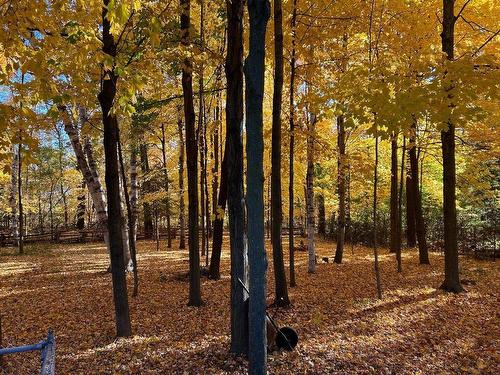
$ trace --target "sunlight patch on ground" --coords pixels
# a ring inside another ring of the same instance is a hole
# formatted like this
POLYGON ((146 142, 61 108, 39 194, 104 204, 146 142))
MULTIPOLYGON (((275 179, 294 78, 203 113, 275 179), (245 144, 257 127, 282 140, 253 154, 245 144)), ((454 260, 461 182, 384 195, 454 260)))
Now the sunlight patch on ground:
POLYGON ((0 264, 0 276, 10 276, 18 274, 22 274, 27 272, 31 272, 40 267, 38 264, 29 262, 4 262, 0 264))

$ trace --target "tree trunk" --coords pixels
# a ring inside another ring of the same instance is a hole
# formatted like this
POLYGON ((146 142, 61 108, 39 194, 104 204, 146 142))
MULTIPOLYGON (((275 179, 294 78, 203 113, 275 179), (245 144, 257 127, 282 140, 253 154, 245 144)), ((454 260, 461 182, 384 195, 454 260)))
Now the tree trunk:
MULTIPOLYGON (((444 227, 445 265, 445 278, 441 288, 445 290, 457 293, 463 291, 460 281, 457 236, 456 197, 455 134, 455 126, 450 117, 446 125, 446 129, 441 131, 442 150, 443 162, 443 205, 444 227)), ((454 0, 443 0, 443 27, 441 35, 442 41, 442 50, 450 61, 454 59, 454 30, 456 19, 454 12, 454 0)), ((448 94, 449 108, 453 107, 453 85, 444 88, 448 94)))
POLYGON ((275 281, 275 299, 274 304, 277 306, 288 306, 290 303, 288 295, 285 269, 284 264, 281 232, 282 230, 282 204, 281 157, 281 118, 282 102, 283 80, 283 51, 282 0, 274 0, 274 27, 275 43, 274 79, 272 121, 272 160, 271 185, 272 229, 273 262, 275 281))
MULTIPOLYGON (((105 177, 107 195, 108 215, 115 220, 108 220, 108 227, 111 255, 111 264, 115 313, 116 332, 118 337, 124 337, 132 334, 130 321, 126 278, 124 267, 124 257, 121 226, 120 191, 117 144, 118 140, 118 124, 116 116, 112 110, 116 92, 117 77, 113 69, 103 69, 107 79, 102 79, 102 88, 98 95, 98 99, 101 106, 104 131, 105 177)), ((113 36, 110 31, 111 25, 107 17, 107 7, 110 0, 103 0, 104 4, 102 11, 103 33, 103 45, 102 49, 105 55, 109 55, 113 60, 116 56, 116 45, 113 36)))
POLYGON ((64 187, 64 167, 63 163, 64 147, 62 140, 61 132, 58 126, 56 124, 55 129, 57 136, 59 152, 58 158, 59 176, 59 186, 62 200, 63 204, 64 216, 64 228, 67 229, 69 220, 68 209, 67 199, 66 194, 64 187))
POLYGON ((398 253, 399 240, 398 239, 399 235, 398 198, 398 175, 397 136, 394 132, 391 136, 391 182, 390 189, 391 193, 390 198, 390 224, 391 228, 390 241, 390 253, 398 253))
POLYGON ((182 118, 180 114, 180 107, 178 110, 179 114, 178 121, 179 147, 179 233, 179 249, 185 249, 185 211, 184 188, 184 164, 185 144, 183 130, 183 125, 182 118))
MULTIPOLYGON (((144 141, 140 146, 141 169, 143 174, 142 193, 143 197, 148 193, 150 193, 151 188, 149 178, 150 178, 149 174, 150 170, 149 162, 148 147, 144 141)), ((147 201, 143 201, 143 215, 144 219, 143 223, 144 229, 144 234, 146 239, 152 239, 154 234, 153 221, 151 204, 147 201)))
POLYGON ((137 168, 137 151, 134 144, 131 149, 130 158, 130 186, 129 231, 129 239, 131 243, 130 249, 132 258, 134 275, 134 285, 133 296, 138 296, 138 288, 139 280, 137 262, 136 240, 137 232, 138 204, 138 191, 137 168))
POLYGON ((423 213, 421 195, 419 189, 419 183, 418 160, 416 150, 416 124, 413 122, 409 144, 409 156, 410 160, 411 182, 412 195, 415 199, 415 215, 416 233, 418 241, 419 253, 419 260, 420 264, 430 264, 429 260, 428 251, 426 240, 426 231, 423 213))
MULTIPOLYGON (((95 209, 99 228, 103 231, 104 240, 109 253, 111 255, 109 240, 108 228, 107 224, 108 218, 105 197, 93 157, 90 140, 85 141, 85 150, 82 146, 77 128, 71 119, 68 108, 64 106, 59 106, 59 112, 63 120, 65 131, 69 138, 76 157, 78 167, 82 174, 95 209)), ((79 112, 80 121, 83 121, 85 114, 84 110, 80 107, 79 112)))
POLYGON ((308 128, 307 141, 307 162, 306 185, 306 201, 307 227, 308 249, 308 273, 314 273, 316 268, 316 259, 314 238, 315 230, 314 194, 314 143, 315 125, 316 119, 314 114, 311 114, 307 124, 308 128))
MULTIPOLYGON (((347 191, 346 214, 346 224, 349 236, 349 240, 351 247, 351 253, 354 254, 354 241, 353 237, 354 233, 352 222, 351 211, 351 206, 352 202, 351 195, 351 163, 349 160, 348 164, 347 183, 347 191)), ((347 232, 346 235, 347 237, 347 232)))
POLYGON ((17 199, 19 216, 19 227, 18 246, 19 254, 24 254, 24 219, 23 204, 22 197, 23 199, 22 178, 22 144, 20 138, 20 142, 18 145, 18 165, 17 172, 18 176, 17 181, 18 195, 17 199))
POLYGON ((244 0, 234 0, 227 3, 228 25, 228 34, 232 36, 227 40, 227 52, 225 69, 227 82, 226 127, 227 146, 225 152, 227 156, 227 199, 229 222, 231 261, 231 351, 235 353, 248 353, 248 316, 245 306, 245 302, 248 297, 239 281, 247 282, 247 271, 248 265, 245 232, 245 218, 243 184, 243 141, 242 137, 243 115, 243 22, 244 0))
POLYGON ((121 147, 119 137, 118 140, 118 149, 119 153, 118 157, 119 165, 120 189, 121 189, 120 198, 121 227, 122 235, 123 249, 124 267, 126 271, 130 271, 132 266, 131 259, 128 222, 127 205, 125 199, 125 193, 128 197, 128 193, 125 179, 122 178, 125 172, 122 170, 123 166, 123 162, 121 154, 121 147))
POLYGON ((401 255, 402 247, 402 200, 404 180, 405 163, 406 145, 406 138, 407 137, 403 136, 403 141, 401 161, 400 174, 399 190, 398 199, 398 234, 397 241, 398 239, 396 256, 397 260, 397 266, 398 272, 402 272, 402 259, 401 255))
MULTIPOLYGON (((217 95, 217 101, 215 111, 215 124, 213 136, 213 149, 212 153, 214 162, 212 169, 212 212, 215 217, 217 210, 217 204, 219 184, 220 169, 219 162, 220 164, 219 151, 219 138, 221 115, 220 117, 221 106, 220 102, 219 95, 217 95)), ((212 224, 212 235, 213 233, 213 222, 212 224)), ((221 77, 218 75, 219 81, 221 77)))
POLYGON ((380 276, 378 255, 377 234, 377 195, 378 173, 378 135, 376 131, 375 136, 375 160, 374 169, 373 202, 373 238, 374 260, 374 268, 376 280, 377 294, 378 298, 382 300, 382 293, 380 276))
MULTIPOLYGON (((138 292, 138 287, 139 279, 138 281, 137 259, 136 254, 135 231, 135 223, 134 214, 130 197, 128 191, 127 181, 124 164, 121 143, 119 138, 118 145, 119 159, 123 189, 126 207, 128 227, 127 226, 128 232, 127 239, 128 243, 129 253, 132 262, 134 281, 133 297, 137 296, 138 292)), ((125 267, 128 267, 128 260, 125 256, 125 267)), ((133 169, 132 165, 136 162, 131 160, 131 170, 133 169)))
POLYGON ((407 246, 411 248, 416 246, 416 229, 415 206, 415 201, 414 192, 412 188, 411 173, 410 164, 408 161, 408 166, 406 170, 406 230, 407 246))
MULTIPOLYGON (((200 197, 201 219, 201 226, 200 230, 201 234, 201 255, 205 257, 206 245, 206 215, 205 211, 206 205, 205 206, 204 172, 205 158, 206 158, 204 141, 205 143, 204 134, 206 133, 204 129, 205 125, 205 117, 203 88, 204 86, 204 64, 202 59, 200 62, 200 67, 198 83, 199 97, 197 138, 200 158, 199 162, 200 172, 200 197)), ((200 8, 200 49, 202 53, 204 50, 204 0, 199 0, 200 8)))
POLYGON ((217 208, 213 215, 215 215, 212 243, 212 250, 209 271, 209 278, 215 280, 220 279, 220 262, 223 238, 223 226, 227 197, 227 172, 227 166, 228 162, 227 157, 228 141, 228 137, 226 136, 224 156, 221 166, 221 177, 220 188, 217 203, 217 208))
POLYGON ((341 264, 343 256, 345 237, 345 213, 346 189, 345 185, 346 175, 345 177, 347 159, 346 161, 345 137, 346 139, 344 120, 345 122, 344 115, 337 116, 338 144, 338 191, 339 207, 337 231, 337 242, 336 251, 334 259, 334 263, 341 264))
POLYGON ((266 276, 267 262, 264 241, 264 199, 263 184, 264 180, 263 165, 263 152, 264 148, 263 135, 263 109, 265 58, 265 44, 266 28, 270 13, 270 3, 265 0, 248 0, 249 20, 249 53, 245 66, 246 88, 246 119, 247 141, 246 145, 247 163, 247 201, 250 280, 249 321, 249 375, 265 375, 267 358, 266 331, 266 276))
POLYGON ((82 189, 81 193, 78 194, 77 199, 78 203, 77 207, 76 220, 76 225, 77 229, 81 230, 85 229, 85 223, 86 201, 86 196, 85 192, 86 184, 84 179, 83 178, 82 185, 82 189))
POLYGON ((316 200, 317 198, 318 212, 318 235, 320 235, 324 238, 326 238, 326 216, 325 203, 325 199, 323 194, 318 194, 316 200))
POLYGON ((290 85, 289 108, 290 138, 289 153, 289 235, 289 261, 290 283, 290 287, 296 287, 295 269, 294 248, 294 164, 295 130, 295 105, 294 101, 296 58, 296 29, 297 7, 297 0, 293 0, 293 6, 291 22, 292 36, 292 48, 290 64, 290 85))
MULTIPOLYGON (((197 161, 198 155, 196 134, 195 127, 195 116, 193 98, 192 75, 193 66, 190 59, 186 57, 183 62, 182 67, 182 82, 186 131, 186 149, 187 163, 188 185, 188 194, 189 256, 189 273, 190 277, 189 298, 188 306, 202 306, 200 282, 200 268, 198 210, 198 170, 197 161)), ((181 42, 186 48, 190 46, 190 29, 191 25, 190 18, 190 0, 180 0, 181 10, 180 22, 181 32, 181 42)))
POLYGON ((11 221, 10 225, 15 247, 18 246, 19 242, 18 210, 17 199, 18 174, 19 164, 19 157, 18 148, 15 146, 13 146, 13 155, 11 171, 11 185, 9 201, 10 206, 11 210, 11 221))
POLYGON ((56 239, 55 236, 54 218, 53 211, 53 201, 54 187, 54 183, 52 179, 51 182, 49 194, 49 215, 50 231, 51 239, 52 241, 56 239))
POLYGON ((162 147, 162 155, 164 178, 164 187, 166 195, 165 201, 166 207, 167 231, 167 248, 172 248, 171 237, 171 215, 170 200, 169 179, 167 166, 166 149, 166 143, 165 126, 163 121, 161 125, 162 137, 161 141, 162 147))
POLYGON ((133 230, 133 239, 134 243, 136 242, 137 230, 138 208, 138 189, 137 166, 137 150, 134 144, 131 149, 130 156, 130 196, 131 214, 132 212, 131 218, 130 225, 133 230))

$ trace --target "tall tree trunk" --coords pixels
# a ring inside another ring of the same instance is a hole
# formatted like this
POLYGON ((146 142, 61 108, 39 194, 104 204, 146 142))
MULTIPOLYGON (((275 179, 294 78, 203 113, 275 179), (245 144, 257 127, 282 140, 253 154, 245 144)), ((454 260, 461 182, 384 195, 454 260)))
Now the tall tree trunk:
POLYGON ((52 179, 49 192, 49 215, 50 229, 51 239, 52 241, 56 239, 55 235, 54 216, 53 212, 54 207, 53 203, 54 187, 54 183, 52 179))
POLYGON ((326 238, 326 216, 325 203, 325 199, 323 194, 318 194, 316 200, 317 198, 318 212, 318 235, 320 235, 324 238, 326 238))
MULTIPOLYGON (((214 217, 217 212, 217 204, 219 184, 220 169, 219 146, 219 138, 221 115, 220 117, 221 106, 220 102, 219 95, 217 95, 217 100, 215 111, 215 124, 214 131, 212 139, 213 139, 212 145, 213 145, 212 157, 214 161, 212 169, 212 210, 214 217)), ((213 229, 213 222, 212 224, 212 231, 213 229)))
POLYGON ((263 152, 264 148, 263 135, 263 109, 265 58, 265 44, 266 28, 270 13, 270 3, 265 0, 248 0, 249 20, 249 53, 245 66, 246 90, 246 119, 247 141, 246 145, 247 163, 247 199, 250 282, 249 317, 249 375, 265 375, 267 358, 266 335, 266 278, 267 262, 264 241, 264 199, 263 184, 264 180, 263 165, 263 152))
MULTIPOLYGON (((37 195, 38 211, 38 223, 39 233, 44 233, 44 217, 42 209, 42 195, 40 191, 39 191, 37 195)), ((79 206, 76 209, 79 210, 79 206)), ((77 215, 78 215, 79 211, 78 210, 77 215)), ((78 226, 78 221, 77 224, 78 226)))
POLYGON ((120 188, 123 193, 120 193, 120 202, 121 224, 122 237, 123 247, 123 251, 124 265, 126 272, 132 269, 130 248, 129 235, 128 218, 127 209, 127 205, 125 199, 125 194, 128 195, 125 178, 124 180, 122 176, 126 172, 122 171, 123 163, 121 153, 121 146, 118 138, 118 144, 119 156, 118 154, 119 166, 120 188))
POLYGON ((285 269, 284 264, 281 232, 282 230, 282 201, 281 160, 281 118, 282 102, 283 80, 283 51, 282 0, 274 0, 274 33, 275 37, 274 56, 273 106, 272 117, 272 149, 271 153, 272 163, 271 181, 272 231, 273 262, 275 281, 275 299, 274 304, 278 306, 288 306, 290 303, 288 295, 285 269))
POLYGON ((163 121, 161 125, 162 137, 161 141, 162 147, 162 155, 164 178, 164 187, 166 195, 165 201, 166 207, 167 231, 167 248, 172 248, 171 237, 171 217, 170 196, 170 192, 169 185, 170 185, 168 173, 166 151, 166 143, 165 126, 163 121))
POLYGON ((416 149, 416 123, 413 123, 412 126, 409 147, 409 152, 411 176, 411 184, 412 194, 415 199, 415 215, 416 233, 418 241, 419 253, 419 258, 420 264, 430 264, 426 239, 426 231, 423 213, 421 195, 419 189, 419 184, 418 161, 416 149))
MULTIPOLYGON (((76 157, 78 167, 81 172, 87 186, 89 194, 95 209, 99 228, 103 231, 104 240, 109 253, 111 255, 109 240, 108 228, 107 224, 108 218, 104 192, 99 178, 93 156, 91 144, 89 139, 86 140, 85 147, 83 147, 76 126, 73 122, 69 113, 69 109, 61 104, 58 109, 63 121, 65 130, 69 138, 76 157)), ((85 115, 85 111, 80 107, 79 112, 80 121, 83 122, 85 115)))
POLYGON ((11 221, 10 226, 15 246, 18 246, 19 242, 19 235, 18 206, 17 204, 18 184, 19 155, 17 146, 13 146, 12 149, 13 151, 13 155, 11 171, 11 185, 9 201, 10 206, 11 210, 11 221))
POLYGON ((20 138, 20 142, 18 145, 18 165, 17 172, 18 176, 17 181, 18 195, 17 199, 19 216, 19 231, 18 246, 19 254, 24 254, 24 221, 23 202, 22 197, 23 199, 22 178, 22 144, 20 138))
POLYGON ((346 165, 347 161, 346 159, 345 140, 346 136, 345 131, 345 124, 344 126, 345 119, 343 115, 337 116, 338 144, 338 191, 339 207, 337 231, 337 242, 336 251, 334 259, 334 262, 339 264, 342 262, 345 238, 345 213, 346 189, 345 185, 346 175, 346 165))
POLYGON ((76 225, 77 229, 81 230, 85 229, 85 223, 86 201, 86 196, 85 192, 86 184, 84 179, 83 178, 82 185, 82 191, 78 194, 77 199, 78 203, 77 206, 76 221, 76 225))
MULTIPOLYGON (((108 227, 111 255, 111 264, 115 313, 116 332, 118 337, 130 336, 132 333, 130 321, 126 278, 124 267, 124 253, 121 228, 120 190, 117 146, 118 142, 118 124, 116 116, 112 111, 116 92, 116 86, 118 78, 113 69, 105 68, 103 73, 110 79, 102 79, 102 88, 98 95, 98 99, 101 106, 104 130, 105 176, 108 212, 109 216, 118 220, 108 220, 108 227)), ((103 37, 103 54, 109 55, 112 59, 116 58, 117 46, 110 30, 112 26, 107 18, 107 7, 110 0, 103 0, 104 5, 102 9, 103 37)))
POLYGON ((412 188, 411 189, 412 184, 411 177, 411 171, 409 159, 409 151, 408 153, 408 165, 406 169, 406 230, 407 246, 411 248, 416 246, 416 229, 415 206, 415 201, 414 192, 412 188))
POLYGON ((382 300, 382 292, 379 267, 378 250, 377 225, 377 219, 378 215, 377 210, 377 202, 378 168, 379 157, 378 154, 378 149, 379 143, 377 131, 376 130, 375 137, 375 158, 374 169, 373 202, 373 238, 374 260, 374 268, 376 280, 377 294, 378 298, 382 300))
POLYGON ((179 249, 185 249, 185 215, 184 184, 184 166, 185 144, 185 140, 183 132, 183 126, 182 117, 180 113, 181 109, 179 107, 178 110, 179 115, 178 120, 179 148, 179 214, 179 249))
MULTIPOLYGON (((119 159, 123 189, 126 207, 128 227, 128 233, 127 238, 130 258, 131 258, 133 270, 134 282, 133 297, 137 296, 138 292, 138 286, 139 282, 138 278, 137 261, 136 253, 135 232, 135 223, 134 214, 129 194, 128 189, 122 150, 121 142, 119 138, 118 145, 119 159)), ((125 256, 125 267, 129 266, 128 265, 128 261, 125 256)), ((131 160, 131 170, 133 169, 132 164, 136 162, 131 160)))
MULTIPOLYGON (((198 155, 196 134, 195 127, 195 116, 193 98, 192 75, 193 66, 190 59, 186 57, 183 62, 182 67, 182 82, 186 131, 186 149, 187 163, 188 185, 188 213, 189 218, 188 222, 189 228, 189 273, 190 277, 189 298, 188 306, 198 306, 202 305, 200 282, 200 268, 198 210, 198 173, 197 159, 198 155)), ((181 32, 181 42, 186 48, 190 46, 190 30, 191 26, 190 15, 190 0, 180 0, 181 10, 180 22, 181 32)))
POLYGON ((202 188, 204 189, 205 203, 205 252, 205 267, 208 267, 209 261, 209 241, 211 236, 212 230, 211 226, 210 203, 210 197, 208 189, 208 160, 207 131, 207 127, 205 123, 203 136, 204 140, 204 153, 205 157, 203 161, 203 168, 202 172, 203 176, 203 181, 202 188))
MULTIPOLYGON (((143 196, 150 192, 151 188, 149 178, 150 178, 149 174, 150 170, 149 162, 148 147, 144 141, 140 146, 141 169, 143 175, 142 192, 143 196)), ((145 238, 148 239, 152 239, 154 234, 153 221, 151 204, 147 201, 143 201, 143 214, 144 220, 143 222, 145 238)))
MULTIPOLYGON (((216 130, 214 133, 214 144, 215 162, 214 187, 217 187, 212 190, 213 197, 212 201, 214 205, 212 209, 214 217, 212 225, 212 251, 210 260, 209 275, 210 279, 220 279, 220 261, 223 236, 223 223, 227 198, 227 155, 225 152, 220 167, 220 189, 218 189, 216 184, 219 176, 219 156, 223 154, 222 147, 223 143, 221 121, 222 123, 222 91, 217 94, 217 104, 215 112, 216 122, 216 130)), ((218 66, 216 76, 219 83, 223 68, 222 64, 218 66)), ((224 42, 222 50, 225 48, 227 37, 227 25, 224 31, 224 42)), ((226 136, 225 144, 226 150, 228 140, 226 136)))
POLYGON ((63 163, 64 147, 62 139, 62 135, 60 130, 58 126, 55 126, 55 130, 57 135, 59 153, 58 157, 59 177, 59 186, 62 200, 63 204, 64 216, 64 228, 66 229, 68 226, 69 218, 68 211, 68 207, 66 193, 64 187, 64 167, 63 163))
MULTIPOLYGON (((450 117, 446 125, 446 129, 441 131, 442 150, 443 162, 443 205, 444 227, 445 267, 445 278, 441 288, 447 291, 459 293, 463 290, 460 282, 457 237, 456 198, 455 141, 455 126, 450 117)), ((442 50, 450 61, 454 60, 454 31, 455 23, 457 18, 454 14, 454 0, 443 0, 443 27, 441 35, 442 41, 442 50)), ((448 87, 444 87, 448 96, 449 108, 453 107, 453 83, 448 87)))
POLYGON ((289 119, 290 127, 289 131, 290 135, 289 146, 289 212, 289 261, 290 283, 290 287, 296 287, 295 269, 294 248, 294 175, 295 120, 295 105, 294 101, 295 85, 296 57, 296 29, 297 7, 297 0, 293 0, 293 6, 291 22, 292 36, 292 47, 290 65, 290 85, 289 108, 289 119))
POLYGON ((130 159, 130 195, 131 217, 130 226, 134 232, 132 237, 135 244, 136 241, 137 233, 138 207, 138 189, 137 166, 137 150, 136 145, 131 146, 130 159))
MULTIPOLYGON (((204 97, 203 93, 204 81, 204 66, 203 61, 200 62, 199 85, 199 97, 198 122, 197 135, 200 159, 199 161, 200 173, 200 197, 201 219, 201 255, 205 257, 206 245, 206 216, 205 191, 204 187, 205 179, 204 170, 206 156, 205 152, 204 135, 206 133, 204 129, 205 125, 205 120, 204 97)), ((201 52, 204 48, 204 0, 199 0, 200 6, 200 36, 201 52)))
POLYGON ((227 82, 226 127, 227 146, 225 152, 227 156, 227 199, 229 222, 231 261, 231 351, 237 353, 248 353, 248 314, 245 307, 247 296, 239 280, 246 283, 248 263, 247 257, 244 201, 243 186, 243 141, 242 137, 243 115, 243 22, 244 0, 234 0, 226 3, 228 18, 228 33, 231 37, 227 39, 227 52, 225 69, 227 82))
POLYGON ((138 210, 138 191, 137 168, 137 150, 135 145, 131 146, 130 159, 130 196, 129 219, 129 239, 131 243, 130 249, 132 258, 134 275, 134 284, 133 297, 138 295, 139 278, 138 273, 137 258, 136 243, 138 210))
POLYGON ((307 122, 308 129, 307 140, 307 162, 306 185, 306 205, 307 227, 308 249, 308 273, 314 273, 316 268, 316 259, 314 238, 315 230, 314 194, 314 145, 315 125, 316 119, 314 114, 310 114, 310 118, 307 122))
POLYGON ((403 142, 401 159, 400 176, 399 188, 398 201, 398 235, 397 239, 398 241, 396 250, 397 250, 396 254, 397 262, 397 268, 398 272, 402 272, 402 259, 401 255, 402 247, 402 202, 404 179, 405 164, 406 144, 406 138, 407 137, 403 136, 403 142))
MULTIPOLYGON (((348 161, 347 187, 347 192, 346 215, 346 224, 349 236, 349 240, 351 247, 351 253, 354 254, 354 240, 353 238, 354 232, 352 223, 351 210, 352 201, 351 196, 351 163, 352 162, 348 161)), ((347 238, 347 233, 346 236, 347 238)))
POLYGON ((209 278, 216 280, 220 279, 220 262, 223 238, 223 226, 227 197, 228 188, 227 184, 228 174, 227 168, 228 162, 227 158, 228 142, 228 137, 226 136, 224 156, 221 166, 221 177, 220 188, 217 203, 217 208, 215 212, 215 216, 212 243, 212 250, 209 271, 209 278))
POLYGON ((391 228, 390 241, 390 252, 398 254, 399 239, 398 241, 399 234, 398 195, 398 173, 397 136, 394 132, 391 136, 391 182, 390 189, 391 193, 390 198, 390 224, 391 228))

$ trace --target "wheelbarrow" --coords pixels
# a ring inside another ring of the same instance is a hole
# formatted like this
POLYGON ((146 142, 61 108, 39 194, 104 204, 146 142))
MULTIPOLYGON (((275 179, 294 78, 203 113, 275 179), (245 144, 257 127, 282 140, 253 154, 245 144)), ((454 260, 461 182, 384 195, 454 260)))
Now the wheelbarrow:
MULTIPOLYGON (((289 351, 293 351, 296 346, 298 342, 298 334, 293 328, 286 326, 280 328, 274 319, 270 315, 266 309, 267 342, 268 344, 268 350, 272 346, 272 342, 274 337, 274 343, 279 349, 283 349, 289 351)), ((247 287, 239 277, 238 280, 239 282, 248 294, 250 295, 249 289, 247 287)))

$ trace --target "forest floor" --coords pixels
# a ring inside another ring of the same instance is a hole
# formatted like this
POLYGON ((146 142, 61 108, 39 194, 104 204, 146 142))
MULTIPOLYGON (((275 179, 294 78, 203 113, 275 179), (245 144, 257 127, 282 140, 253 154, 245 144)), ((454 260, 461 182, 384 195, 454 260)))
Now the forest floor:
MULTIPOLYGON (((268 359, 269 374, 500 374, 499 320, 500 271, 498 262, 460 257, 461 272, 466 292, 457 295, 444 293, 437 289, 443 279, 443 260, 441 254, 431 254, 431 266, 419 266, 416 250, 403 251, 403 274, 396 273, 395 256, 382 249, 380 258, 383 300, 376 300, 372 249, 347 246, 343 265, 320 263, 315 274, 307 274, 307 253, 297 252, 297 287, 289 289, 292 308, 278 310, 274 316, 280 324, 294 327, 299 333, 299 344, 294 352, 273 352, 268 359)), ((229 353, 229 256, 227 247, 223 255, 222 279, 218 281, 202 280, 204 307, 187 307, 188 283, 183 277, 188 269, 188 251, 166 250, 164 242, 158 253, 154 242, 140 242, 138 246, 140 284, 139 297, 129 297, 134 337, 115 340, 111 280, 110 274, 105 273, 108 258, 102 245, 29 246, 24 256, 13 255, 13 249, 0 249, 0 306, 4 346, 34 343, 45 337, 49 328, 54 328, 57 342, 57 374, 246 374, 246 360, 229 353)), ((36 374, 39 367, 39 353, 23 353, 4 357, 0 374, 36 374)), ((328 255, 331 262, 334 243, 318 241, 318 259, 328 255)), ((273 291, 272 266, 270 258, 268 290, 273 291)), ((129 274, 129 292, 132 288, 132 276, 129 274)))

